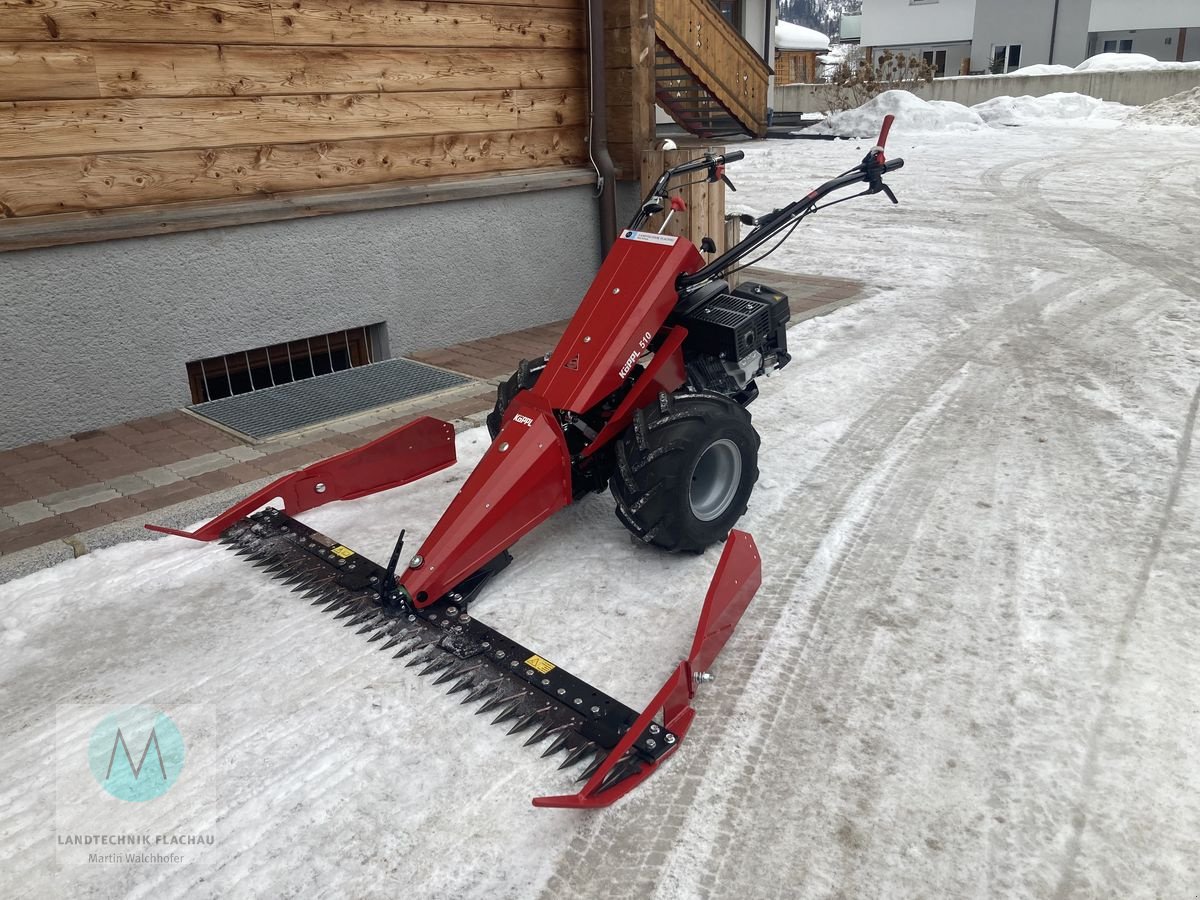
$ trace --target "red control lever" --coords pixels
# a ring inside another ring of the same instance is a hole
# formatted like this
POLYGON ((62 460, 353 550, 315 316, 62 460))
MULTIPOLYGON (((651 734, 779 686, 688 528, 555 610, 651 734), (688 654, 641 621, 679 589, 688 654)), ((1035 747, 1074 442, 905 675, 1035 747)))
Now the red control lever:
POLYGON ((879 138, 877 144, 877 148, 881 150, 885 147, 888 136, 895 117, 891 114, 887 114, 884 118, 879 138))

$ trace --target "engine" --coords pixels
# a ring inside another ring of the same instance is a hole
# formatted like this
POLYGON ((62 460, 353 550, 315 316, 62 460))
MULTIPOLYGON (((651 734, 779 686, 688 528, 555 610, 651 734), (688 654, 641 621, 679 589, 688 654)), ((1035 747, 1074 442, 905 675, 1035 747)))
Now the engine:
POLYGON ((744 283, 731 291, 726 282, 718 282, 697 292, 676 311, 673 320, 687 329, 688 334, 683 347, 689 385, 694 389, 724 394, 746 406, 758 393, 753 380, 766 372, 781 368, 790 361, 786 343, 786 326, 791 316, 787 295, 763 285, 751 282, 744 283))

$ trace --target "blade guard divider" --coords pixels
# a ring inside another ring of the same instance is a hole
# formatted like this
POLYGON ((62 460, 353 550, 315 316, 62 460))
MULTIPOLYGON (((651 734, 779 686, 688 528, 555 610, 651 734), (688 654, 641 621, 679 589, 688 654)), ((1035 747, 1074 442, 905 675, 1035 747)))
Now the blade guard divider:
POLYGON ((412 482, 453 465, 456 461, 454 429, 450 423, 428 416, 422 416, 360 447, 312 464, 274 481, 219 515, 193 532, 148 523, 147 530, 205 541, 215 540, 231 525, 277 498, 283 499, 285 513, 292 516, 336 500, 351 500, 412 482))
POLYGON ((533 798, 533 806, 583 809, 607 806, 631 791, 652 774, 678 748, 696 714, 690 703, 698 688, 696 676, 709 668, 727 642, 761 583, 761 559, 753 539, 749 533, 733 530, 730 534, 706 595, 690 654, 681 661, 633 725, 577 794, 533 798), (675 746, 654 763, 640 762, 640 770, 602 791, 600 786, 661 710, 663 726, 677 736, 675 746))
POLYGON ((513 399, 501 430, 419 549, 420 566, 406 570, 400 579, 418 608, 429 606, 558 510, 572 502, 570 455, 559 424, 546 402, 530 391, 522 391, 513 399))

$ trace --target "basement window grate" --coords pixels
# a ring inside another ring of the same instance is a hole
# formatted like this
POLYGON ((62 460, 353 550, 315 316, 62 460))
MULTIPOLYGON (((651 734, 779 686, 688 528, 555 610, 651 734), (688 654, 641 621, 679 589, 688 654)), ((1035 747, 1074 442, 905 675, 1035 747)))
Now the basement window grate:
POLYGON ((321 423, 438 392, 468 383, 469 379, 455 373, 405 359, 390 359, 365 365, 189 406, 190 411, 254 440, 260 440, 315 426, 321 423))
POLYGON ((274 387, 339 371, 365 366, 377 361, 375 348, 383 345, 383 327, 382 323, 352 328, 191 362, 186 365, 192 402, 198 404, 274 387))

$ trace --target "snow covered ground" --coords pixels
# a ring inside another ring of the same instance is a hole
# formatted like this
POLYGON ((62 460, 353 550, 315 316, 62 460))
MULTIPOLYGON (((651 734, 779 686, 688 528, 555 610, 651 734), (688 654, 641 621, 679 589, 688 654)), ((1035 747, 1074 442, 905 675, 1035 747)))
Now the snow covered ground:
MULTIPOLYGON (((569 778, 225 551, 172 539, 114 547, 0 587, 0 895, 14 896, 697 897, 1193 897, 1200 882, 1200 649, 1200 456, 1194 445, 1200 386, 1200 132, 1191 129, 1035 124, 1022 128, 904 136, 888 148, 908 163, 890 179, 903 205, 869 197, 813 217, 770 262, 780 269, 857 277, 870 285, 862 302, 792 328, 793 365, 765 382, 753 412, 762 436, 761 479, 744 522, 764 553, 764 584, 698 700, 698 723, 665 769, 614 808, 593 813, 531 809, 531 795, 562 792, 569 778), (177 788, 149 804, 126 804, 73 777, 98 709, 138 703, 168 711, 191 754, 177 788), (181 863, 79 863, 60 837, 90 815, 104 827, 207 836, 181 863)), ((631 545, 605 497, 590 497, 525 540, 476 612, 634 706, 646 701, 685 649, 717 552, 677 559, 631 545)), ((305 515, 311 524, 380 560, 400 525, 420 539, 484 445, 479 431, 460 437, 460 466, 417 485, 305 515)), ((750 145, 729 204, 762 213, 859 161, 870 142, 788 142, 750 145)))

